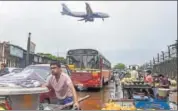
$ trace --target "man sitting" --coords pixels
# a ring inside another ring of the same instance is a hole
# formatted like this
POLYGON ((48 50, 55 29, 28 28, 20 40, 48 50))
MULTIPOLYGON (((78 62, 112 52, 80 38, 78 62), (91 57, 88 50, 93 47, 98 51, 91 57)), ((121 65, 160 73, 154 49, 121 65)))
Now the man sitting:
POLYGON ((159 76, 159 84, 160 82, 159 88, 168 88, 169 90, 169 84, 170 86, 168 79, 168 78, 161 74, 159 76))

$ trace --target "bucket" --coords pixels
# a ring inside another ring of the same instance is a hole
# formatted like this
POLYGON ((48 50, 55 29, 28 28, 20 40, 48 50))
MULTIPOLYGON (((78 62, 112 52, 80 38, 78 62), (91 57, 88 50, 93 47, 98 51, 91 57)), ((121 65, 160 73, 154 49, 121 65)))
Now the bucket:
POLYGON ((8 109, 17 110, 38 110, 39 108, 39 101, 40 93, 44 93, 48 92, 48 89, 46 88, 41 87, 31 88, 24 88, 8 87, 0 87, 0 96, 2 96, 6 98, 7 100, 6 105, 8 105, 8 109))
POLYGON ((9 98, 11 102, 10 104, 13 110, 38 110, 39 102, 39 94, 27 94, 23 95, 13 95, 9 96, 9 98))
POLYGON ((167 96, 170 89, 159 88, 158 91, 159 96, 164 97, 166 97, 167 96))

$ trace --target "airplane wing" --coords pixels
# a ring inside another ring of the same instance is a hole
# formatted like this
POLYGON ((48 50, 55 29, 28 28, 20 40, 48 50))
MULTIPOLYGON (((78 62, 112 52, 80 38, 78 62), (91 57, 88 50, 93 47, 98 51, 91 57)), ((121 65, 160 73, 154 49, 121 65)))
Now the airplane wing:
POLYGON ((84 3, 86 4, 86 9, 87 15, 92 15, 93 13, 93 12, 89 4, 88 3, 84 3))
POLYGON ((87 19, 84 18, 77 21, 83 21, 87 19))

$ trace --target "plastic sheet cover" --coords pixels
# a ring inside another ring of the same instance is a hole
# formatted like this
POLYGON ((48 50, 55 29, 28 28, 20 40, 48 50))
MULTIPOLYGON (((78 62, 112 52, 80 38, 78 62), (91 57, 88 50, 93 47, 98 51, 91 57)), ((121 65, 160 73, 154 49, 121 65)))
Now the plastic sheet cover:
POLYGON ((19 73, 11 73, 0 77, 0 85, 3 85, 1 84, 6 85, 4 84, 8 85, 8 84, 12 86, 12 84, 23 87, 28 88, 37 87, 41 86, 41 84, 45 83, 45 79, 44 79, 40 76, 37 74, 37 71, 30 69, 31 70, 26 70, 19 73))

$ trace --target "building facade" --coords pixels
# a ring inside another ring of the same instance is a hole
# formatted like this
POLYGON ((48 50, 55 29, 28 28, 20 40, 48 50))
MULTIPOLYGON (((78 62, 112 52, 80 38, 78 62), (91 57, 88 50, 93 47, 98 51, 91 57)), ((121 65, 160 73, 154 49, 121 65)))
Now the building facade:
MULTIPOLYGON (((26 59, 27 51, 24 49, 16 45, 10 44, 7 42, 2 42, 4 43, 0 43, 0 63, 4 63, 8 66, 6 67, 14 67, 25 68, 26 66, 26 59)), ((29 57, 29 63, 32 64, 45 64, 50 63, 55 60, 51 60, 50 58, 45 57, 35 54, 30 54, 29 57)))

